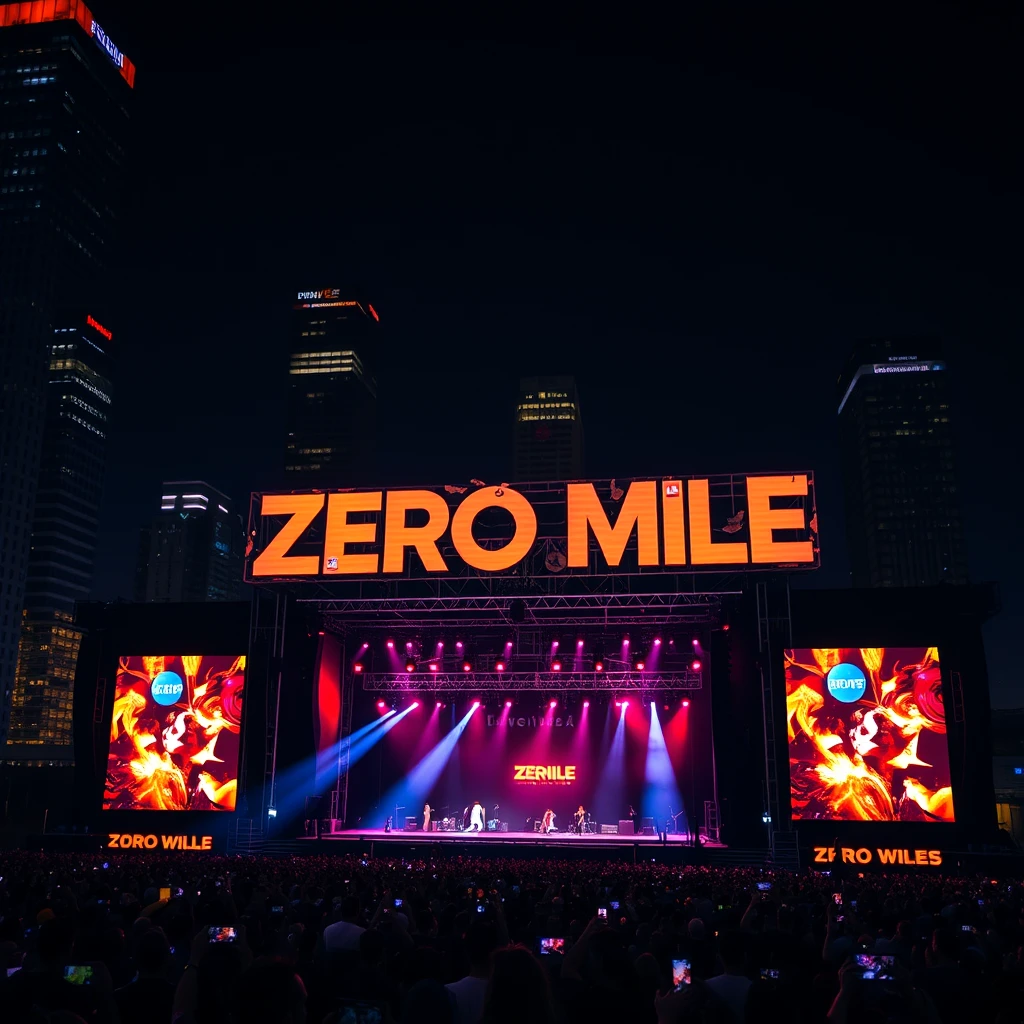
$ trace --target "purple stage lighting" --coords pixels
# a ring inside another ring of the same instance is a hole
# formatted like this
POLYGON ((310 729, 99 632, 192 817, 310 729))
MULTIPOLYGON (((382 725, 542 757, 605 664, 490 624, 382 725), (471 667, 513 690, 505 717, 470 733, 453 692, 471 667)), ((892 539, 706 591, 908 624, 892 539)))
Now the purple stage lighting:
POLYGON ((478 700, 473 702, 472 706, 474 709, 480 707, 480 701, 478 700))
POLYGON ((369 646, 369 642, 364 642, 362 645, 362 650, 366 650, 369 646))
POLYGON ((626 700, 622 702, 622 707, 624 710, 628 708, 629 704, 628 700, 626 700))
POLYGON ((442 703, 443 702, 437 701, 435 706, 437 707, 435 708, 440 708, 443 706, 442 703))
POLYGON ((584 640, 582 639, 578 639, 577 642, 577 647, 582 647, 584 644, 584 640))
POLYGON ((698 659, 693 659, 690 666, 691 670, 695 672, 700 671, 702 666, 702 662, 698 659))
POLYGON ((408 659, 405 664, 405 672, 410 673, 415 672, 416 668, 416 663, 412 659, 408 659))
POLYGON ((432 672, 437 672, 439 667, 438 663, 434 661, 430 661, 428 665, 429 670, 432 672))
POLYGON ((552 699, 549 703, 549 708, 553 709, 553 708, 557 707, 557 701, 552 699))
POLYGON ((584 700, 582 704, 583 708, 589 708, 590 704, 589 700, 584 700))
POLYGON ((353 667, 355 673, 362 673, 364 667, 362 663, 356 662, 353 667))
POLYGON ((378 700, 377 704, 377 708, 381 710, 385 709, 386 705, 385 701, 381 700, 378 700))
POLYGON ((638 671, 643 671, 645 667, 645 662, 642 660, 638 660, 635 664, 635 669, 638 671))
POLYGON ((654 641, 655 646, 659 646, 663 643, 660 637, 659 638, 655 638, 654 641))
POLYGON ((412 709, 417 708, 420 706, 418 701, 414 701, 411 706, 412 709))
POLYGON ((688 699, 684 699, 682 702, 682 707, 686 708, 689 707, 690 703, 688 699))
POLYGON ((560 660, 557 659, 551 663, 551 670, 555 672, 561 671, 562 665, 560 660))
POLYGON ((554 640, 551 645, 556 648, 560 645, 558 640, 554 640))
POLYGON ((456 644, 456 648, 461 650, 464 647, 463 642, 457 640, 456 644))
POLYGON ((471 672, 473 667, 471 662, 468 659, 463 661, 462 668, 464 672, 471 672))
POLYGON ((499 660, 495 665, 495 671, 500 673, 504 671, 506 667, 505 662, 499 660))
POLYGON ((388 649, 393 649, 394 647, 394 641, 392 640, 388 640, 386 645, 388 649))
POLYGON ((505 707, 507 708, 511 708, 513 703, 510 699, 505 702, 505 707))

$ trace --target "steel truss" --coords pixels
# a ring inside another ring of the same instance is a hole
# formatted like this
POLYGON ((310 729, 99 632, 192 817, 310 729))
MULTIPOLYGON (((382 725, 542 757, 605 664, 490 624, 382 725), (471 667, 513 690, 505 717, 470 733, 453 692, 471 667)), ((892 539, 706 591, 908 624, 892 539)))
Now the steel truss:
POLYGON ((717 620, 723 593, 607 593, 575 594, 555 593, 502 596, 437 593, 419 596, 377 596, 300 598, 298 603, 315 604, 327 623, 345 630, 438 627, 466 627, 487 628, 506 627, 514 623, 563 627, 636 625, 640 622, 650 626, 701 624, 717 620))
POLYGON ((362 676, 363 690, 378 693, 508 693, 525 691, 551 693, 584 692, 605 693, 698 692, 702 687, 701 672, 684 671, 676 673, 638 672, 583 672, 561 673, 546 672, 460 673, 367 673, 362 676))

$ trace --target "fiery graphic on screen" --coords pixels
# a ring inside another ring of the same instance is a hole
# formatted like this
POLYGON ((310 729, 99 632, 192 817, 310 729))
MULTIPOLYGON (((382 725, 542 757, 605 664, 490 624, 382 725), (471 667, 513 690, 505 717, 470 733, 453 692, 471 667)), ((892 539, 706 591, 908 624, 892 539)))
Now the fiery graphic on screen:
POLYGON ((786 651, 787 712, 791 778, 792 815, 794 819, 885 821, 954 821, 938 650, 933 647, 924 649, 810 649, 786 651), (862 671, 866 685, 864 695, 853 704, 831 696, 827 679, 836 667, 862 671), (928 737, 930 762, 918 755, 924 737, 928 737))
POLYGON ((186 656, 136 656, 120 658, 115 691, 103 808, 159 810, 235 810, 238 750, 246 657, 186 656), (182 688, 157 680, 161 676, 181 679, 168 667, 179 661, 186 680, 182 688), (203 682, 198 682, 200 668, 206 662, 203 682), (170 697, 173 703, 162 703, 159 697, 170 697), (231 737, 231 743, 224 743, 224 733, 231 737))

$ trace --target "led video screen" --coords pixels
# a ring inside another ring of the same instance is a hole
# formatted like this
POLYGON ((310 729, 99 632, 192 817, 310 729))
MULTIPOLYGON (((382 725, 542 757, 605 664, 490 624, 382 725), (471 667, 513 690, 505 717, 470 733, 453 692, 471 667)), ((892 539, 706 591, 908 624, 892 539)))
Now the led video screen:
POLYGON ((786 649, 785 655, 792 817, 796 820, 954 822, 954 812, 938 649, 933 647, 786 649))
POLYGON ((117 671, 103 805, 103 810, 231 811, 235 809, 244 687, 245 657, 216 655, 121 656, 117 671))

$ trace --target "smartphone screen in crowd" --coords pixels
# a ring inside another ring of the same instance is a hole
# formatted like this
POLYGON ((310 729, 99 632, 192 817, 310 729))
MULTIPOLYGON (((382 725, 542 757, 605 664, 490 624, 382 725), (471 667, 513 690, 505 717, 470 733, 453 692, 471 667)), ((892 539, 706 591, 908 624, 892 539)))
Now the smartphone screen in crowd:
POLYGON ((770 891, 772 888, 772 882, 757 882, 757 889, 760 891, 770 891))
POLYGON ((894 980, 894 968, 895 958, 891 956, 868 954, 856 954, 856 962, 862 973, 862 977, 866 980, 872 980, 889 981, 894 980))
POLYGON ((607 908, 599 907, 597 913, 598 918, 603 919, 607 919, 607 908))
POLYGON ((565 939, 560 937, 539 938, 539 949, 541 955, 561 954, 564 953, 565 943, 565 939))
POLYGON ((93 967, 90 965, 69 965, 64 968, 64 979, 72 984, 79 985, 88 985, 92 983, 93 975, 93 967))
POLYGON ((691 983, 691 965, 689 959, 673 959, 672 963, 673 977, 673 986, 675 991, 680 991, 691 983))
POLYGON ((208 931, 208 935, 210 943, 231 943, 237 941, 237 932, 235 928, 230 926, 211 926, 208 931))

